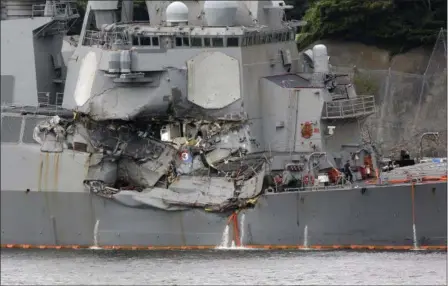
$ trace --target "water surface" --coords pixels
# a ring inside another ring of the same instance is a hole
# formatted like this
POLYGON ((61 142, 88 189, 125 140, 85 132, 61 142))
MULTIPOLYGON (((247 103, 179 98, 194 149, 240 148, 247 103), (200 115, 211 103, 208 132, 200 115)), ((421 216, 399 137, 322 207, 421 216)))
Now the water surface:
POLYGON ((319 285, 446 285, 447 273, 447 252, 412 251, 408 252, 364 252, 342 251, 287 251, 241 250, 181 251, 125 251, 103 250, 24 250, 2 249, 1 258, 1 285, 16 284, 34 284, 97 285, 102 284, 139 285, 175 285, 289 285, 296 284, 319 285))

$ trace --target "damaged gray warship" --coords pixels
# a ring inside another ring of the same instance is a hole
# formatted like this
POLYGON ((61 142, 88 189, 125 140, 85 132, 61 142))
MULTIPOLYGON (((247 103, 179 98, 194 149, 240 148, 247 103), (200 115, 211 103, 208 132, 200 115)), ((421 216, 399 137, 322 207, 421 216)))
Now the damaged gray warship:
POLYGON ((1 45, 1 247, 77 248, 88 247, 147 249, 200 249, 232 245, 256 248, 286 248, 447 249, 447 208, 446 161, 412 164, 386 172, 378 172, 381 168, 375 149, 361 142, 360 125, 375 112, 375 96, 357 94, 349 76, 332 72, 326 47, 320 44, 300 54, 294 40, 297 28, 304 22, 285 20, 285 10, 292 8, 283 1, 146 1, 150 22, 133 22, 133 1, 88 1, 79 39, 73 44, 66 40, 66 33, 78 16, 74 1, 2 0, 1 45))

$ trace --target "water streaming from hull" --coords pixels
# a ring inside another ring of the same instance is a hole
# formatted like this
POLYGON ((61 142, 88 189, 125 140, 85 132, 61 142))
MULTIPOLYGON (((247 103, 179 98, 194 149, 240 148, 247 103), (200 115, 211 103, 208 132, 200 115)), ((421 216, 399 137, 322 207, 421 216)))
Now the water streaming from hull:
POLYGON ((308 225, 305 225, 304 232, 304 237, 303 246, 304 246, 303 250, 308 250, 310 249, 308 243, 308 225))
POLYGON ((99 224, 100 220, 97 220, 94 227, 93 237, 94 245, 89 249, 101 249, 103 248, 99 247, 98 240, 98 234, 99 224))
POLYGON ((245 232, 244 234, 245 229, 244 228, 245 218, 245 214, 243 213, 241 217, 240 226, 240 242, 241 246, 239 247, 244 247, 244 238, 245 232))
POLYGON ((234 239, 230 240, 230 226, 226 225, 223 232, 220 245, 217 246, 216 249, 227 250, 250 250, 248 249, 254 250, 254 248, 247 248, 243 246, 243 241, 245 233, 244 227, 245 219, 245 214, 242 214, 240 224, 240 238, 241 246, 236 246, 235 240, 234 239))
POLYGON ((419 250, 417 239, 417 235, 415 222, 413 225, 413 249, 411 250, 419 250))
POLYGON ((220 245, 217 246, 217 249, 228 249, 229 245, 229 229, 230 231, 229 225, 226 225, 222 235, 221 241, 220 245))

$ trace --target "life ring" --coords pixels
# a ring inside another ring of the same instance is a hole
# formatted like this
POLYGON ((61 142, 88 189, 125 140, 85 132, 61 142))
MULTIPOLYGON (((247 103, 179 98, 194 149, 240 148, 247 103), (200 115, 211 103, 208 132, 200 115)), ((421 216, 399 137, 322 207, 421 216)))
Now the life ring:
POLYGON ((305 185, 310 185, 308 184, 314 185, 314 176, 310 175, 306 175, 303 177, 303 181, 305 185))

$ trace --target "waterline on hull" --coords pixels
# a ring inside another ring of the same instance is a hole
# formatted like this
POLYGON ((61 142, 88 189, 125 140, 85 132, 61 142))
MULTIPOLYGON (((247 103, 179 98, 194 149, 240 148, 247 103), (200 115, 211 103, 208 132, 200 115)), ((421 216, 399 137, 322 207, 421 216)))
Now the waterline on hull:
MULTIPOLYGON (((205 246, 116 246, 118 245, 110 246, 102 246, 100 247, 96 246, 68 245, 55 246, 53 245, 26 245, 2 244, 1 249, 85 249, 114 250, 306 250, 369 250, 376 251, 381 250, 385 251, 410 250, 415 251, 414 247, 409 245, 401 246, 386 246, 378 245, 374 246, 370 245, 313 245, 309 246, 299 245, 247 245, 243 247, 227 247, 205 246)), ((447 251, 447 246, 421 246, 416 250, 421 251, 447 251)))
POLYGON ((237 212, 231 215, 207 212, 200 209, 174 212, 126 207, 109 200, 83 192, 41 192, 1 191, 1 222, 2 228, 1 245, 19 245, 21 249, 31 245, 36 248, 72 248, 145 249, 247 249, 259 248, 264 249, 359 249, 408 250, 416 247, 446 249, 446 233, 446 184, 426 184, 417 186, 415 190, 415 206, 411 204, 410 186, 369 188, 365 193, 355 189, 338 191, 292 192, 261 196, 254 208, 237 212), (17 216, 17 209, 21 210, 21 215, 17 216), (230 247, 233 240, 236 247, 230 247), (226 234, 226 224, 229 229, 226 234))

